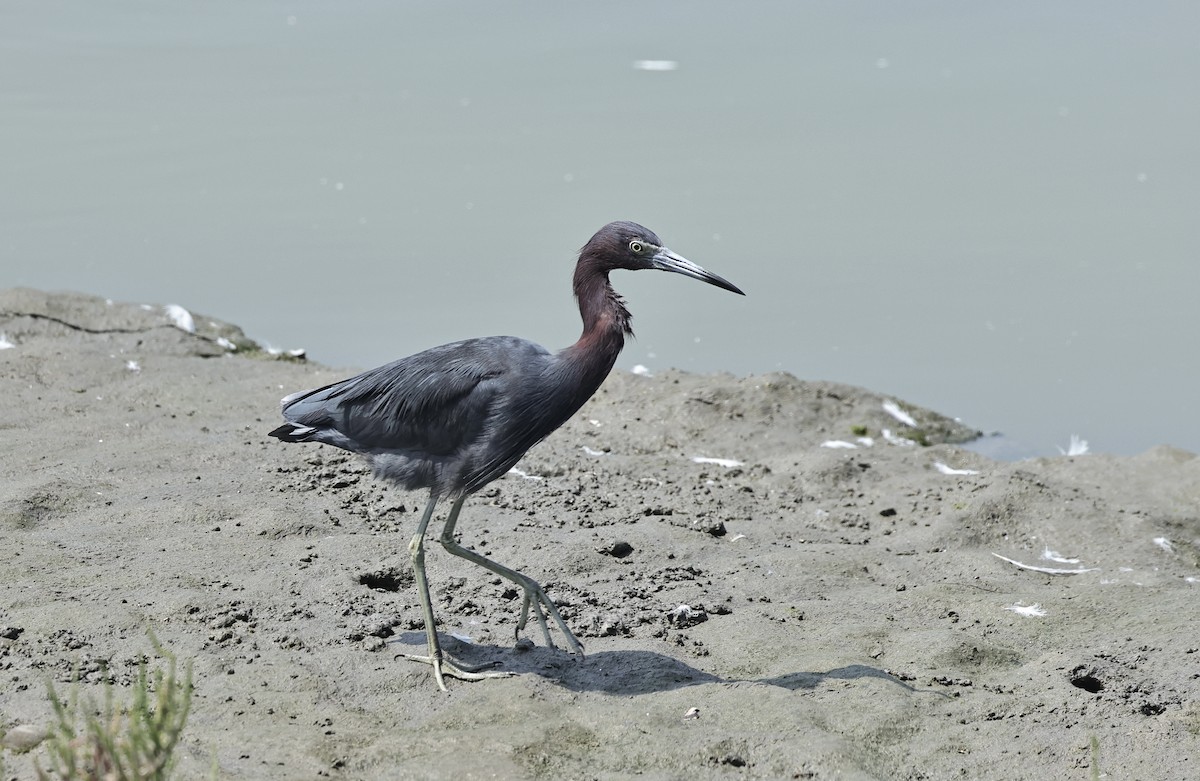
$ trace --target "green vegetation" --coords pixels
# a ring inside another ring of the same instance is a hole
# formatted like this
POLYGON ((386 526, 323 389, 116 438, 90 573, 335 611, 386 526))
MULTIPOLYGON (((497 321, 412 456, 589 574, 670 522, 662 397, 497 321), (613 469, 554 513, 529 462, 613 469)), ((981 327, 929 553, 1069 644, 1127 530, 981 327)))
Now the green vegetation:
POLYGON ((114 702, 112 685, 106 682, 104 707, 98 710, 88 698, 80 702, 78 681, 72 685, 69 701, 64 701, 52 685, 48 683, 48 694, 57 719, 46 742, 50 765, 49 773, 35 762, 38 781, 50 781, 54 779, 97 781, 159 781, 168 778, 174 763, 173 754, 189 714, 192 691, 192 673, 190 662, 181 681, 177 675, 176 659, 150 636, 157 653, 167 660, 167 671, 157 669, 150 675, 145 659, 141 662, 131 704, 121 708, 114 702))

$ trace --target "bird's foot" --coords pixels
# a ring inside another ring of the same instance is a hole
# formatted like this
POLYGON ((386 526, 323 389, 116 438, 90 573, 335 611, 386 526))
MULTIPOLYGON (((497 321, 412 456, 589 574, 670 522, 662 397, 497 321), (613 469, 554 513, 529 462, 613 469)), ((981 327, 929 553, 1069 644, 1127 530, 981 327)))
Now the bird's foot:
POLYGON ((529 613, 531 609, 542 631, 546 647, 556 648, 549 631, 545 613, 550 615, 565 638, 569 647, 569 652, 583 658, 584 648, 568 627, 555 605, 549 598, 539 584, 530 579, 524 598, 521 615, 515 630, 519 647, 521 642, 520 635, 526 625, 529 613))
POLYGON ((448 691, 444 681, 447 676, 466 681, 478 681, 493 678, 512 677, 513 673, 505 671, 498 671, 482 672, 489 668, 497 666, 500 662, 489 662, 476 665, 469 665, 458 662, 448 657, 408 654, 399 654, 398 656, 414 661, 431 665, 433 669, 435 680, 440 690, 448 691))

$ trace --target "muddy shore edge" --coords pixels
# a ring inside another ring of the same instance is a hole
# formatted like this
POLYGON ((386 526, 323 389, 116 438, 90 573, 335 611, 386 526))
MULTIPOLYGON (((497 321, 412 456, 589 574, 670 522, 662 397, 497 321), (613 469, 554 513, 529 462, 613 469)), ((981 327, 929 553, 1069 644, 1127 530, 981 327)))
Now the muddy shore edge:
MULTIPOLYGON (((1097 455, 998 462, 955 445, 977 433, 968 426, 890 395, 779 374, 751 377, 615 373, 577 416, 466 505, 459 526, 463 543, 542 582, 588 651, 582 660, 546 645, 532 626, 528 651, 513 647, 520 598, 490 574, 431 546, 426 563, 446 649, 468 662, 494 662, 513 677, 437 690, 426 667, 395 657, 424 647, 406 546, 426 497, 381 486, 356 458, 332 448, 287 446, 269 438, 281 395, 346 377, 347 371, 267 355, 236 326, 192 312, 194 332, 183 331, 163 307, 113 303, 94 296, 17 289, 0 291, 0 388, 0 732, 51 724, 46 681, 65 688, 77 673, 85 692, 127 691, 149 646, 147 630, 194 668, 195 694, 175 777, 267 779, 346 778, 734 779, 1184 778, 1200 776, 1200 459, 1166 444, 1130 458, 1097 455)), ((6 778, 29 779, 42 747, 0 753, 6 778)))

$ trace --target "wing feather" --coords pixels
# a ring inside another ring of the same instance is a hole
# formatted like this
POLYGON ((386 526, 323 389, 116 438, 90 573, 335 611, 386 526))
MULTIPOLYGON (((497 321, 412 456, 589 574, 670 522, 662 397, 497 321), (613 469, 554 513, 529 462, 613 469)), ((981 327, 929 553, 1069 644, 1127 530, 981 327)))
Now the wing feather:
POLYGON ((443 345, 399 360, 348 379, 286 399, 283 414, 288 421, 317 430, 310 439, 361 452, 406 452, 414 455, 447 456, 475 441, 487 426, 500 398, 531 361, 550 356, 544 349, 530 342, 510 337, 489 337, 443 345))

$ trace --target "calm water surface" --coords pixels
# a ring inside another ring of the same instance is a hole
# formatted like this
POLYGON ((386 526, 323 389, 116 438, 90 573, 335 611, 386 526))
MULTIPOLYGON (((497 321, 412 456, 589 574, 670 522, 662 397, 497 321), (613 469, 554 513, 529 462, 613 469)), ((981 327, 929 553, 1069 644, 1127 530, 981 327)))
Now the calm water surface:
POLYGON ((1200 5, 1193 3, 585 3, 225 2, 173 3, 7 0, 0 13, 0 284, 84 291, 122 300, 174 303, 241 324, 251 336, 334 365, 366 367, 456 338, 508 332, 561 348, 579 335, 569 284, 575 250, 605 221, 631 218, 656 230, 673 249, 744 287, 745 300, 672 274, 616 274, 640 334, 620 363, 749 374, 779 370, 862 385, 1007 433, 1022 453, 1054 453, 1077 433, 1097 451, 1133 453, 1163 442, 1200 451, 1198 328, 1200 201, 1200 5))

